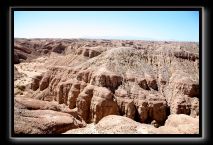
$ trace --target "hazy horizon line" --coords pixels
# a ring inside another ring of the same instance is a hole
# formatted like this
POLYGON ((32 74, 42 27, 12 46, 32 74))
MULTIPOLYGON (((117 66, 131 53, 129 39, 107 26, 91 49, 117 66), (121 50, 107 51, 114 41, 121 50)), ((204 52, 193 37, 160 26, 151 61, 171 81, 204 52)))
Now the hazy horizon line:
MULTIPOLYGON (((108 36, 104 37, 96 36, 98 37, 89 36, 87 37, 68 37, 70 38, 66 37, 14 37, 14 39, 86 39, 91 40, 89 39, 94 40, 122 40, 137 41, 163 41, 178 42, 192 42, 199 43, 199 41, 184 40, 180 40, 164 39, 161 40, 152 38, 143 38, 139 39, 138 37, 138 39, 134 38, 136 39, 130 38, 131 39, 121 38, 115 38, 108 36)), ((121 37, 123 37, 122 35, 121 37)))

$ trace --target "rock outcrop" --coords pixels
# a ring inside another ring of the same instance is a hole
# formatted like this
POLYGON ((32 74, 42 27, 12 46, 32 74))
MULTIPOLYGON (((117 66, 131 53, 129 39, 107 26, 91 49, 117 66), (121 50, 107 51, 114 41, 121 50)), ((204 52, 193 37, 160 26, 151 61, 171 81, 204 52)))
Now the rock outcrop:
POLYGON ((59 134, 71 129, 82 127, 86 125, 84 121, 73 111, 65 108, 67 107, 58 106, 57 103, 51 103, 33 99, 27 98, 21 98, 17 97, 15 98, 14 119, 14 133, 17 134, 59 134))
POLYGON ((42 78, 43 77, 39 75, 37 76, 36 76, 32 79, 31 88, 34 92, 35 91, 39 88, 40 85, 39 85, 42 78))
POLYGON ((86 48, 82 47, 83 48, 80 48, 77 50, 77 54, 80 55, 82 55, 86 57, 92 58, 101 54, 100 49, 98 52, 98 50, 87 47, 86 48))
POLYGON ((63 53, 65 49, 65 46, 60 43, 60 44, 52 48, 52 51, 60 54, 61 53, 63 53))
POLYGON ((103 87, 95 87, 94 89, 93 96, 91 102, 90 110, 91 112, 91 116, 92 122, 98 123, 102 118, 108 115, 118 115, 118 107, 116 102, 114 101, 112 92, 109 90, 103 87))
MULTIPOLYGON (((20 65, 23 61, 26 63, 33 63, 33 60, 42 56, 51 60, 45 59, 38 60, 41 65, 36 68, 43 68, 47 69, 41 73, 36 72, 28 75, 31 80, 22 92, 22 96, 31 97, 32 101, 21 100, 17 98, 16 102, 19 102, 19 108, 22 101, 22 107, 21 113, 16 117, 21 117, 22 122, 17 121, 17 124, 29 123, 30 115, 28 120, 23 119, 25 109, 29 114, 30 110, 38 118, 35 123, 22 131, 18 126, 17 133, 27 133, 28 128, 33 128, 39 123, 39 119, 51 126, 39 127, 34 130, 29 131, 29 133, 61 133, 65 130, 81 126, 71 122, 81 121, 78 124, 84 124, 81 122, 94 123, 97 128, 103 126, 102 119, 110 116, 119 120, 123 123, 123 119, 127 121, 138 121, 132 126, 127 125, 127 130, 133 129, 132 133, 154 133, 185 133, 197 133, 197 128, 193 131, 188 128, 184 131, 179 128, 172 125, 168 125, 171 119, 170 115, 177 115, 178 119, 183 113, 188 117, 196 119, 199 114, 199 101, 200 97, 199 78, 199 45, 195 43, 175 42, 164 42, 112 40, 108 40, 48 39, 34 39, 30 40, 26 39, 16 39, 14 47, 14 65, 20 65), (52 120, 43 120, 42 114, 47 117, 49 113, 65 119, 69 118, 67 122, 55 120, 56 124, 52 123, 52 120), (58 108, 58 110, 51 106, 45 105, 53 102, 64 106, 70 111, 65 112, 58 108), (49 127, 58 125, 62 128, 67 125, 66 129, 59 130, 49 127), (144 125, 138 128, 147 128, 141 132, 136 129, 139 123, 144 125), (42 109, 41 116, 37 111, 42 109), (110 115, 120 115, 121 118, 117 117, 110 115), (76 112, 70 116, 69 112, 76 112), (147 127, 143 124, 149 124, 147 127), (168 126, 168 131, 165 130, 168 126)), ((19 66, 19 70, 23 69, 19 66)), ((181 125, 181 122, 176 123, 181 125)), ((26 73, 26 71, 21 72, 26 73)))
POLYGON ((96 86, 105 87, 109 89, 114 92, 118 87, 118 86, 122 84, 122 77, 111 72, 110 72, 107 70, 103 68, 100 68, 99 70, 94 73, 91 77, 91 81, 90 82, 91 84, 96 86))
POLYGON ((165 126, 162 126, 158 128, 155 128, 154 126, 147 124, 142 124, 135 121, 129 118, 121 116, 113 115, 109 115, 101 119, 98 124, 90 124, 83 128, 73 129, 66 132, 63 134, 115 134, 198 134, 199 132, 199 125, 198 118, 195 118, 182 114, 178 115, 170 115, 166 122, 165 126))
POLYGON ((177 115, 176 114, 168 116, 168 118, 165 123, 165 126, 159 127, 158 130, 155 131, 155 133, 160 134, 199 134, 199 120, 198 118, 194 118, 184 114, 181 114, 177 115))

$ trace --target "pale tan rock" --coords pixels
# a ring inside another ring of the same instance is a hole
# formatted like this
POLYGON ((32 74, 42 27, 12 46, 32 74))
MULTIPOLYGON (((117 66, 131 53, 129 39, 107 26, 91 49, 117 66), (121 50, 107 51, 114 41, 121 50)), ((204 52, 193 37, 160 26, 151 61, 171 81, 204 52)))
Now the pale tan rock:
POLYGON ((89 70, 83 70, 85 71, 80 71, 77 76, 77 79, 81 81, 83 81, 87 83, 89 83, 91 79, 92 72, 89 70))
POLYGON ((155 128, 151 125, 148 125, 139 123, 129 118, 116 115, 110 115, 101 119, 97 125, 95 126, 96 130, 99 134, 148 134, 155 128))
POLYGON ((194 117, 199 116, 199 99, 195 97, 194 97, 190 99, 191 103, 191 112, 190 116, 194 117))
POLYGON ((190 115, 191 107, 191 105, 190 98, 185 95, 180 95, 176 97, 173 101, 173 102, 170 107, 171 108, 170 111, 171 109, 171 114, 185 114, 190 115))
POLYGON ((84 89, 79 95, 76 101, 76 104, 77 110, 80 116, 87 122, 89 122, 90 112, 91 114, 90 110, 91 98, 92 100, 94 87, 95 86, 89 85, 88 86, 84 88, 84 89))
POLYGON ((199 127, 195 118, 190 117, 189 119, 187 115, 182 115, 180 118, 179 115, 173 115, 173 117, 170 116, 168 120, 169 124, 167 124, 164 126, 160 126, 159 128, 155 128, 153 125, 147 124, 142 124, 135 121, 129 118, 121 116, 115 115, 108 115, 100 120, 97 124, 92 123, 83 128, 73 129, 66 132, 63 134, 198 134, 199 129, 197 128, 199 127), (177 125, 172 121, 175 117, 179 118, 176 120, 179 120, 177 125), (192 119, 194 121, 188 121, 192 119))
POLYGON ((72 116, 70 114, 58 112, 50 110, 28 110, 22 109, 16 110, 15 108, 14 115, 14 128, 15 134, 58 134, 66 131, 73 128, 76 128, 85 126, 85 124, 80 121, 76 119, 72 116))
POLYGON ((180 134, 198 134, 199 132, 199 120, 198 118, 194 118, 190 116, 183 114, 179 114, 177 115, 176 114, 168 116, 168 118, 165 123, 165 126, 163 128, 169 127, 173 127, 177 129, 180 134))
POLYGON ((52 101, 52 102, 40 100, 35 99, 27 97, 19 96, 18 96, 14 98, 15 106, 15 107, 18 106, 17 108, 32 110, 49 110, 58 111, 71 114, 72 115, 75 117, 77 117, 77 111, 73 109, 72 110, 68 108, 68 106, 61 104, 56 103, 58 102, 52 101))
POLYGON ((20 103, 16 102, 15 106, 26 110, 27 108, 39 110, 49 109, 56 111, 73 113, 72 116, 78 120, 84 120, 88 123, 92 122, 97 123, 102 119, 112 114, 116 114, 143 123, 148 123, 150 127, 143 125, 134 129, 135 133, 139 133, 141 129, 143 133, 194 133, 193 125, 184 125, 180 128, 171 126, 163 126, 169 114, 186 114, 196 118, 199 114, 199 49, 199 44, 195 43, 154 41, 147 41, 109 40, 66 39, 15 39, 14 46, 20 47, 21 49, 14 48, 14 58, 18 71, 14 70, 15 98, 21 96, 34 98, 44 102, 44 104, 31 100, 24 100, 20 103), (39 75, 43 77, 39 81, 32 79, 39 75), (21 91, 17 90, 18 86, 25 88, 21 91), (59 104, 52 105, 52 100, 59 104), (17 71, 24 75, 19 77, 17 71), (48 104, 46 108, 42 105, 48 104), (32 52, 27 53, 28 49, 32 52))
POLYGON ((59 105, 55 102, 51 102, 38 100, 25 97, 16 97, 14 101, 15 102, 14 111, 14 128, 15 134, 56 134, 61 133, 73 128, 83 127, 86 125, 84 121, 80 118, 74 110, 70 110, 64 106, 59 105))
POLYGON ((113 91, 118 88, 119 84, 120 86, 122 82, 122 77, 111 72, 106 71, 108 70, 103 69, 99 69, 97 72, 92 75, 91 79, 90 84, 102 87, 104 87, 108 88, 113 91))
POLYGON ((90 109, 91 117, 92 122, 98 123, 100 119, 108 115, 118 115, 118 108, 117 104, 113 99, 113 95, 111 91, 106 88, 102 87, 95 87, 94 90, 93 97, 92 97, 90 109))

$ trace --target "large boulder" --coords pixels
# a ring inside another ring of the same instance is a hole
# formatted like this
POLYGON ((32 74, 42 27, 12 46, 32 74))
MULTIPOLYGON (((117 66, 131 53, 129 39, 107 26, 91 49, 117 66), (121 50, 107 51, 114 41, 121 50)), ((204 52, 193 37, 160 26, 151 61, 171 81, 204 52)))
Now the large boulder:
POLYGON ((199 120, 198 118, 194 118, 190 116, 183 114, 172 114, 174 115, 169 115, 168 118, 165 123, 165 126, 160 127, 156 130, 155 131, 156 134, 199 134, 199 120))
POLYGON ((36 110, 16 109, 15 107, 14 112, 14 133, 17 134, 59 134, 71 129, 85 126, 85 123, 82 122, 76 119, 71 115, 67 113, 65 113, 49 110, 36 110))
POLYGON ((25 97, 15 97, 15 105, 21 105, 22 107, 22 109, 35 110, 50 110, 59 111, 59 110, 58 106, 56 102, 55 103, 53 102, 43 101, 31 98, 25 97))
POLYGON ((101 119, 95 127, 98 133, 101 134, 148 134, 150 131, 151 130, 155 128, 151 125, 142 124, 135 121, 129 118, 116 115, 110 115, 101 119))
POLYGON ((14 133, 17 134, 59 134, 71 129, 76 128, 83 127, 86 125, 84 121, 80 118, 76 112, 72 110, 70 110, 66 107, 53 102, 43 101, 29 98, 25 97, 16 97, 14 101, 14 133))
POLYGON ((68 106, 67 106, 63 104, 58 104, 57 102, 53 101, 47 101, 39 100, 27 97, 18 96, 13 99, 15 99, 14 102, 14 106, 17 108, 21 109, 36 110, 50 110, 62 112, 70 114, 76 118, 79 118, 79 116, 76 109, 69 109, 68 106))

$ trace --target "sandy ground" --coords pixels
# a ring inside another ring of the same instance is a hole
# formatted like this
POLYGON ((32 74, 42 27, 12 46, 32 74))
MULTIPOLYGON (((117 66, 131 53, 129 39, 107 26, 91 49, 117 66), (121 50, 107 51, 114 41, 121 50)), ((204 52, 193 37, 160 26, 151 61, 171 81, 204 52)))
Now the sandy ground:
POLYGON ((19 64, 15 64, 15 66, 20 73, 24 74, 24 77, 22 77, 19 79, 15 81, 14 82, 14 86, 20 85, 19 86, 23 85, 25 86, 31 82, 33 77, 37 75, 39 75, 47 71, 47 68, 45 66, 46 61, 47 63, 48 57, 47 57, 42 56, 44 57, 40 57, 34 60, 35 61, 28 63, 30 62, 24 62, 19 64))
POLYGON ((68 131, 62 134, 98 134, 97 130, 96 132, 95 124, 93 123, 89 124, 87 124, 87 126, 83 128, 73 129, 68 131))

